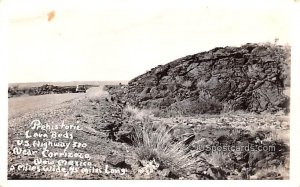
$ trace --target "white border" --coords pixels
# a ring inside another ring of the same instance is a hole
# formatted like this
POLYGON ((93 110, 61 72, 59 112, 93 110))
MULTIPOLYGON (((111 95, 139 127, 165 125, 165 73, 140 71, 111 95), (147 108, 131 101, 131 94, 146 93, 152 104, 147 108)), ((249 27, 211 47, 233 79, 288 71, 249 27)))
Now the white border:
POLYGON ((300 53, 299 36, 300 30, 299 26, 300 20, 300 3, 294 3, 293 12, 293 19, 292 17, 293 24, 292 33, 293 37, 292 48, 292 64, 291 110, 291 167, 290 180, 282 181, 242 181, 244 180, 236 181, 178 181, 180 180, 172 181, 134 181, 130 180, 124 181, 111 181, 105 180, 89 181, 67 180, 62 181, 58 180, 48 181, 6 181, 7 171, 7 125, 8 117, 7 80, 7 71, 9 59, 8 58, 8 52, 5 44, 9 44, 6 37, 8 33, 6 29, 7 20, 5 20, 5 17, 8 13, 5 7, 5 1, 0 1, 0 47, 0 70, 0 91, 0 115, 1 113, 0 122, 1 127, 0 134, 0 187, 30 185, 31 187, 44 185, 66 186, 87 186, 85 185, 94 186, 104 185, 123 186, 139 186, 144 185, 148 186, 165 185, 172 185, 179 186, 186 185, 197 186, 202 185, 206 186, 211 185, 216 185, 243 186, 300 186, 300 181, 299 170, 300 166, 299 139, 300 126, 299 122, 300 108, 299 110, 300 102, 300 92, 299 88, 300 78, 300 53))

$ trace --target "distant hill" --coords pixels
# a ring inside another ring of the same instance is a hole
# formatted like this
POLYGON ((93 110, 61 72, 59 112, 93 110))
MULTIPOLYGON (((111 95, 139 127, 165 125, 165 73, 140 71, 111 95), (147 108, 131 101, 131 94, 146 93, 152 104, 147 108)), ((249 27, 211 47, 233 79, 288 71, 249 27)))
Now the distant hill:
POLYGON ((21 83, 9 83, 9 87, 12 87, 17 86, 20 88, 38 87, 46 84, 50 85, 61 86, 70 86, 83 85, 81 84, 88 85, 113 85, 121 83, 123 84, 127 84, 129 82, 127 81, 121 80, 123 81, 79 81, 61 82, 39 82, 21 83))
POLYGON ((124 81, 73 81, 71 82, 46 82, 24 83, 13 83, 9 84, 8 91, 8 96, 9 98, 13 97, 28 96, 42 95, 49 94, 53 94, 72 93, 76 93, 78 92, 77 87, 77 85, 83 85, 83 90, 80 91, 85 91, 90 88, 93 87, 97 87, 107 85, 119 85, 119 83, 125 84, 128 82, 124 81))

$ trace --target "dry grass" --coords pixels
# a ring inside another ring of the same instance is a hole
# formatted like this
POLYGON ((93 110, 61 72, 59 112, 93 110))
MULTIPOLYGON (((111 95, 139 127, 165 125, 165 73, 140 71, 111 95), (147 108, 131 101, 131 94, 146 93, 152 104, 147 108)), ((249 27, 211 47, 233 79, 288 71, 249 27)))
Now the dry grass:
POLYGON ((166 168, 176 175, 179 176, 185 175, 187 173, 196 169, 196 164, 199 160, 195 156, 196 152, 189 151, 188 145, 185 145, 183 141, 174 142, 170 133, 175 127, 171 128, 165 125, 159 125, 156 127, 150 124, 147 124, 142 127, 135 127, 134 143, 136 147, 136 155, 139 160, 151 160, 155 159, 160 165, 162 169, 166 168))

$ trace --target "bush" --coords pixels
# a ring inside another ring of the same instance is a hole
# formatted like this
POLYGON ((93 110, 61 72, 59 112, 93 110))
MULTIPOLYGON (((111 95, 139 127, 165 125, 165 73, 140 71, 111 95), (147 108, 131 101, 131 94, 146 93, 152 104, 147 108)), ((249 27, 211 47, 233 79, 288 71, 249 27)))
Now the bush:
POLYGON ((170 132, 175 128, 175 126, 171 128, 166 125, 160 124, 156 127, 152 124, 144 124, 142 127, 138 126, 134 126, 134 132, 133 141, 136 148, 135 154, 138 160, 154 160, 159 163, 159 169, 169 169, 174 175, 179 176, 183 176, 190 173, 196 169, 196 163, 200 161, 195 156, 197 152, 193 151, 190 151, 188 145, 185 145, 183 141, 176 142, 174 141, 170 132))

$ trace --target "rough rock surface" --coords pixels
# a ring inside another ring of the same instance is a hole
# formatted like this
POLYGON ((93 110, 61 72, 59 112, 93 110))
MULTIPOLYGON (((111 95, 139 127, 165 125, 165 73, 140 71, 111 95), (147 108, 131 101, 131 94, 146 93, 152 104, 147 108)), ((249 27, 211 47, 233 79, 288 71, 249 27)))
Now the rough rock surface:
POLYGON ((176 60, 164 65, 160 65, 152 69, 146 73, 135 78, 128 83, 128 85, 122 93, 117 93, 128 103, 141 108, 152 108, 182 110, 186 113, 218 113, 225 110, 244 110, 252 112, 260 112, 264 111, 275 112, 281 110, 287 110, 289 98, 282 93, 285 88, 286 80, 289 79, 289 74, 286 70, 288 66, 289 51, 286 47, 271 45, 247 44, 240 47, 234 47, 216 48, 209 51, 187 56, 176 60))

